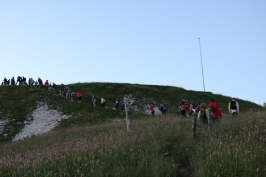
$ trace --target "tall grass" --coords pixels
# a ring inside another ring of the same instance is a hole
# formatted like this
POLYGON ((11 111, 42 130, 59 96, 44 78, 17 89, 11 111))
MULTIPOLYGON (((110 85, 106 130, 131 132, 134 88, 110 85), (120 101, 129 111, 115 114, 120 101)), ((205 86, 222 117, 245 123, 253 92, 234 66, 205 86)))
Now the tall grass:
POLYGON ((191 119, 182 119, 178 117, 170 115, 166 116, 152 117, 148 119, 140 119, 132 121, 131 126, 131 136, 126 136, 126 126, 124 121, 120 122, 110 122, 92 126, 75 127, 54 131, 44 135, 27 139, 19 142, 2 144, 0 150, 0 176, 193 176, 197 177, 214 176, 264 176, 266 168, 265 154, 266 144, 265 120, 266 116, 266 112, 256 112, 238 116, 234 121, 227 117, 223 117, 219 124, 215 124, 211 138, 208 138, 198 129, 196 137, 192 137, 191 124, 191 119))
POLYGON ((64 130, 60 130, 38 137, 31 138, 24 141, 7 144, 2 147, 0 153, 0 175, 5 176, 15 175, 18 176, 109 176, 161 176, 174 175, 178 174, 178 170, 173 166, 174 162, 168 163, 163 157, 164 149, 162 145, 166 142, 169 137, 173 136, 175 131, 182 127, 178 126, 176 118, 163 118, 159 118, 132 122, 132 136, 126 136, 126 129, 125 123, 112 123, 94 126, 75 127, 64 130), (176 124, 175 128, 172 124, 176 124))

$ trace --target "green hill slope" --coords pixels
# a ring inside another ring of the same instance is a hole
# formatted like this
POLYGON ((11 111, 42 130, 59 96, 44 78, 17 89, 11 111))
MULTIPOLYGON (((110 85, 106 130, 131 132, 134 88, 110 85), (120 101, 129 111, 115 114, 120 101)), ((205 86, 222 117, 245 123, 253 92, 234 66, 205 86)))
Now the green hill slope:
POLYGON ((263 176, 265 172, 266 160, 265 162, 266 134, 265 130, 266 122, 266 111, 249 111, 250 109, 257 110, 264 108, 251 102, 238 99, 241 107, 241 113, 235 120, 225 114, 219 123, 213 125, 213 130, 209 139, 197 128, 196 136, 192 136, 191 127, 191 119, 182 119, 177 108, 181 99, 198 102, 208 102, 213 97, 225 112, 230 98, 222 95, 184 90, 176 87, 109 83, 84 83, 67 85, 74 91, 80 90, 83 94, 82 103, 72 102, 56 93, 38 87, 22 86, 10 86, 0 87, 0 121, 7 121, 3 131, 0 135, 0 176, 137 176, 181 176, 185 177, 226 176, 263 176), (52 109, 58 109, 67 115, 71 115, 71 119, 63 120, 58 128, 51 132, 16 142, 9 142, 24 126, 24 121, 32 119, 31 114, 36 107, 38 101, 45 102, 52 109), (131 107, 140 111, 129 111, 131 135, 127 137, 125 121, 112 122, 108 119, 125 118, 124 112, 113 110, 115 98, 122 99, 126 94, 133 100, 131 107), (165 103, 169 110, 166 116, 152 116, 142 113, 148 103, 158 104, 165 103), (96 94, 99 99, 102 95, 106 100, 108 108, 104 109, 99 106, 93 107, 91 100, 91 93, 96 94))
MULTIPOLYGON (((227 111, 227 107, 230 97, 221 95, 213 94, 209 92, 203 92, 191 91, 176 87, 165 86, 130 84, 116 83, 77 83, 66 85, 74 91, 80 90, 83 94, 82 103, 78 105, 77 101, 73 102, 69 101, 65 97, 59 96, 59 85, 56 92, 57 93, 33 86, 4 86, 0 87, 0 120, 4 120, 7 122, 0 134, 0 142, 9 141, 24 127, 24 121, 27 119, 31 119, 31 113, 36 107, 36 101, 44 101, 53 109, 59 109, 64 113, 72 116, 70 119, 62 121, 59 127, 68 127, 74 125, 85 125, 101 123, 109 119, 125 117, 124 112, 120 111, 116 111, 112 109, 115 103, 115 99, 123 100, 123 96, 129 96, 135 102, 132 102, 131 109, 140 110, 138 111, 129 111, 129 117, 132 119, 136 119, 147 116, 143 112, 145 111, 147 104, 151 103, 157 107, 161 103, 165 104, 168 109, 168 114, 179 114, 178 107, 182 99, 195 103, 202 102, 208 103, 212 97, 220 106, 222 110, 227 111), (98 105, 95 109, 91 102, 91 95, 93 92, 98 98, 98 105), (107 102, 106 105, 107 109, 100 108, 100 97, 104 97, 107 102)), ((247 111, 251 109, 255 110, 262 109, 262 107, 249 101, 242 100, 237 98, 241 107, 241 111, 247 111)))
MULTIPOLYGON (((141 108, 147 104, 155 102, 158 107, 160 103, 165 104, 169 111, 176 112, 182 99, 187 100, 188 103, 194 102, 195 103, 203 103, 201 102, 209 103, 212 98, 218 103, 221 109, 227 111, 227 106, 232 97, 216 94, 209 92, 205 92, 186 90, 182 88, 169 86, 147 85, 132 84, 112 83, 79 83, 75 84, 70 84, 69 87, 74 90, 82 90, 84 97, 88 102, 91 98, 91 92, 99 97, 103 96, 107 101, 107 106, 114 106, 115 99, 118 98, 122 100, 125 95, 132 95, 135 99, 135 105, 141 108)), ((239 98, 236 98, 241 106, 241 111, 246 111, 252 109, 257 110, 263 107, 249 101, 243 100, 239 98)))

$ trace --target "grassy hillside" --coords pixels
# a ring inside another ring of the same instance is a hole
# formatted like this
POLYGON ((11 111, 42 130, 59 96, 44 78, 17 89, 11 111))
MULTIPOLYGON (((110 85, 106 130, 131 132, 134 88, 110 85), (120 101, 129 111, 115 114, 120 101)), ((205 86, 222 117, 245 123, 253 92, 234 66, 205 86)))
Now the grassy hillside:
MULTIPOLYGON (((189 91, 181 88, 168 86, 145 85, 131 84, 107 83, 78 83, 74 84, 66 85, 74 91, 80 90, 83 94, 82 103, 77 105, 77 101, 72 102, 58 95, 60 86, 58 86, 56 93, 34 86, 4 86, 0 87, 0 118, 9 122, 5 125, 4 130, 0 135, 0 142, 9 141, 23 128, 25 119, 31 120, 31 113, 34 108, 36 108, 36 101, 44 101, 54 109, 58 109, 58 108, 66 114, 72 115, 72 118, 61 122, 60 127, 68 127, 72 125, 83 125, 99 123, 106 121, 107 119, 120 118, 125 118, 124 112, 111 109, 104 109, 100 108, 100 97, 104 97, 107 102, 106 107, 114 108, 115 100, 117 98, 121 101, 125 95, 132 95, 135 101, 132 106, 138 107, 142 111, 144 111, 146 105, 151 103, 157 107, 161 103, 165 104, 168 109, 168 113, 178 115, 179 113, 178 107, 182 99, 195 103, 202 102, 209 103, 210 99, 214 98, 221 108, 227 112, 227 105, 231 98, 221 95, 216 95, 209 92, 205 92, 189 91), (93 92, 98 98, 98 105, 95 109, 91 102, 91 95, 93 92)), ((241 111, 246 111, 251 109, 256 110, 262 109, 262 107, 251 102, 238 99, 241 107, 241 111)), ((132 119, 137 119, 145 116, 142 112, 130 111, 128 116, 132 119)))
POLYGON ((264 176, 266 164, 265 160, 266 138, 265 128, 266 124, 266 114, 262 107, 251 102, 238 99, 241 107, 241 113, 234 121, 225 113, 219 124, 214 124, 211 138, 207 138, 198 127, 196 137, 192 137, 191 119, 182 119, 177 108, 181 99, 197 102, 208 102, 213 97, 223 110, 227 113, 227 107, 230 97, 205 92, 188 91, 181 88, 166 86, 158 86, 127 84, 105 83, 80 83, 68 85, 74 91, 80 90, 83 94, 82 103, 72 102, 63 97, 42 88, 26 86, 6 86, 0 87, 0 114, 1 120, 9 120, 0 136, 0 176, 109 176, 145 176, 149 177, 164 176, 198 177, 215 176, 264 176), (59 109, 63 112, 72 116, 72 118, 65 120, 53 131, 40 136, 36 136, 17 142, 9 142, 24 126, 23 122, 27 119, 32 119, 31 113, 36 107, 36 101, 44 101, 53 109, 59 109), (166 116, 151 116, 140 112, 129 110, 129 116, 131 120, 131 136, 126 136, 125 115, 121 110, 117 111, 112 109, 116 98, 122 99, 125 95, 129 95, 136 100, 133 105, 143 110, 146 104, 151 103, 158 105, 163 102, 169 110, 166 116), (91 102, 91 92, 99 98, 103 96, 107 102, 106 106, 111 108, 102 109, 99 105, 95 108, 91 102), (108 121, 115 118, 122 118, 121 122, 108 121))
POLYGON ((258 112, 254 113, 246 113, 233 120, 226 116, 222 118, 220 124, 215 124, 211 138, 207 138, 199 129, 195 138, 191 132, 191 120, 187 119, 182 119, 178 116, 168 115, 164 117, 160 116, 154 117, 150 119, 143 119, 133 120, 131 124, 131 136, 126 136, 126 127, 124 122, 111 122, 89 126, 75 126, 54 131, 37 137, 33 137, 19 142, 7 143, 0 145, 0 176, 39 176, 51 177, 58 176, 124 176, 137 177, 141 176, 150 177, 159 177, 163 176, 180 177, 201 177, 218 176, 222 177, 233 176, 249 176, 260 177, 265 175, 265 169, 266 163, 265 159, 266 137, 265 129, 266 123, 266 116, 265 112, 258 112))
MULTIPOLYGON (((85 98, 89 101, 91 100, 91 92, 99 97, 103 96, 107 101, 107 106, 114 106, 115 99, 118 98, 121 100, 126 95, 132 94, 136 101, 136 105, 140 106, 143 105, 156 102, 157 107, 161 103, 165 104, 170 111, 176 111, 182 99, 188 100, 188 103, 194 102, 195 103, 201 102, 209 103, 212 98, 218 103, 222 110, 227 110, 228 103, 231 99, 231 96, 226 96, 215 94, 210 93, 212 92, 205 92, 186 90, 182 88, 169 86, 147 85, 132 84, 110 83, 78 83, 68 85, 71 89, 76 90, 81 90, 85 98)), ((241 106, 241 110, 245 111, 252 109, 257 110, 263 107, 249 101, 243 100, 239 98, 236 98, 241 106)))

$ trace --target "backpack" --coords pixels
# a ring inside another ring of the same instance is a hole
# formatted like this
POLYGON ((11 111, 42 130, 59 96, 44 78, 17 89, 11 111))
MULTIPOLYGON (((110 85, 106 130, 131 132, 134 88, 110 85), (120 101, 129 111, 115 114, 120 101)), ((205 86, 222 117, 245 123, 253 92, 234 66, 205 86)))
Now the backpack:
POLYGON ((211 113, 214 114, 215 113, 215 109, 213 105, 211 105, 210 108, 211 113))
POLYGON ((181 110, 185 110, 186 109, 186 105, 185 104, 181 104, 180 108, 181 110))
POLYGON ((201 109, 200 112, 200 117, 203 122, 207 122, 207 118, 206 111, 205 109, 201 109))
POLYGON ((164 111, 164 112, 168 110, 166 108, 163 104, 162 107, 162 111, 164 111))
POLYGON ((231 101, 230 104, 230 109, 237 109, 236 102, 237 101, 231 101))
POLYGON ((78 91, 76 94, 77 94, 77 97, 81 97, 82 95, 82 93, 78 91))

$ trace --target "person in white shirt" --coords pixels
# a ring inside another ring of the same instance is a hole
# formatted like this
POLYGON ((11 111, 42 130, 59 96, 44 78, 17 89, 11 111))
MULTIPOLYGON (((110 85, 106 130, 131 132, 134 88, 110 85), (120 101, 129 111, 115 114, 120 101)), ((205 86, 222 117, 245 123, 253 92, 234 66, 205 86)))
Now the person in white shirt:
POLYGON ((105 108, 105 104, 106 102, 104 98, 102 96, 101 98, 101 107, 104 108, 105 108))
POLYGON ((230 113, 232 118, 234 118, 239 112, 239 104, 236 100, 235 98, 231 98, 233 99, 229 102, 228 109, 229 113, 230 113))

